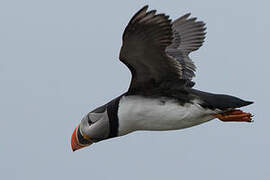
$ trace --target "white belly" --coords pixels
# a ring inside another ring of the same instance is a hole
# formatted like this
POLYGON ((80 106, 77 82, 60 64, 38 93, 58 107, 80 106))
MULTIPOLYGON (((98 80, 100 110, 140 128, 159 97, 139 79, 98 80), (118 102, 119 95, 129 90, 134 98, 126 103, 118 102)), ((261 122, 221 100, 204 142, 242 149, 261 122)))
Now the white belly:
POLYGON ((182 106, 174 100, 166 98, 159 99, 147 98, 140 96, 123 96, 119 103, 118 115, 119 119, 119 135, 123 135, 136 130, 172 130, 181 129, 197 125, 215 118, 211 115, 216 112, 210 110, 206 110, 199 105, 195 100, 193 103, 187 103, 183 106, 182 106))

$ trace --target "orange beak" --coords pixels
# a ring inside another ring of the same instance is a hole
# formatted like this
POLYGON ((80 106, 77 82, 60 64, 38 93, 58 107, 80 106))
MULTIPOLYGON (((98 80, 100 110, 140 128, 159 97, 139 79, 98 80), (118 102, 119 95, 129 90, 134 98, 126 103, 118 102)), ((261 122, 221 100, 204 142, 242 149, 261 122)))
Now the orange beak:
POLYGON ((75 151, 82 148, 90 145, 91 144, 84 145, 79 142, 77 134, 78 128, 80 126, 77 126, 73 132, 71 138, 71 146, 73 151, 75 151))

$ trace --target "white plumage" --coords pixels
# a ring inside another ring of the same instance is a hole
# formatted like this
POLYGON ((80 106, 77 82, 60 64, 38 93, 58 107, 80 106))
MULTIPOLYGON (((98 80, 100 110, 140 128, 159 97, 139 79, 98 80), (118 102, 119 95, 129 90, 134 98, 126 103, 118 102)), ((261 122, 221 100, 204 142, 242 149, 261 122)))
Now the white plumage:
POLYGON ((124 135, 135 130, 173 130, 186 128, 206 122, 215 118, 212 114, 215 114, 216 112, 212 110, 208 110, 201 107, 198 100, 195 100, 191 103, 187 103, 182 106, 176 101, 172 99, 166 98, 149 98, 133 95, 135 96, 124 96, 120 99, 118 112, 119 124, 119 135, 124 135))

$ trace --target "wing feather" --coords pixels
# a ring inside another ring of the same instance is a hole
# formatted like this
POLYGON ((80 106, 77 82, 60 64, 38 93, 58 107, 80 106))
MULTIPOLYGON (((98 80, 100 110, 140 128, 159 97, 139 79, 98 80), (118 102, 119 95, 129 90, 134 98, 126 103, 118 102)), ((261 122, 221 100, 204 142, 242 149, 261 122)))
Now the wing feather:
POLYGON ((191 14, 189 13, 188 13, 174 21, 172 26, 173 32, 173 41, 171 45, 166 48, 166 51, 168 55, 180 62, 182 69, 182 77, 180 78, 190 80, 195 76, 196 67, 192 60, 190 59, 189 54, 189 53, 198 49, 201 47, 204 41, 206 33, 205 30, 206 30, 205 23, 201 21, 195 21, 198 19, 194 17, 193 18, 189 18, 191 14))
POLYGON ((144 90, 150 90, 158 87, 160 83, 167 80, 178 79, 181 77, 181 66, 179 62, 167 56, 165 49, 167 47, 172 43, 173 37, 172 25, 171 21, 167 15, 163 14, 156 14, 156 11, 154 10, 147 12, 147 6, 145 6, 135 14, 128 24, 123 34, 123 42, 120 53, 120 59, 123 63, 127 65, 130 70, 132 74, 132 78, 131 83, 129 88, 129 92, 136 92, 144 90))
POLYGON ((187 82, 188 86, 195 85, 191 80, 195 75, 196 67, 193 62, 189 57, 189 53, 196 50, 202 46, 205 38, 205 23, 201 21, 197 21, 195 17, 190 18, 190 13, 187 14, 177 19, 172 23, 168 16, 164 14, 156 14, 156 10, 147 11, 148 6, 145 6, 133 16, 126 27, 122 37, 123 41, 120 53, 120 59, 130 70, 132 74, 131 83, 128 92, 131 93, 137 93, 141 91, 150 91, 159 88, 160 84, 164 84, 164 82, 187 82))

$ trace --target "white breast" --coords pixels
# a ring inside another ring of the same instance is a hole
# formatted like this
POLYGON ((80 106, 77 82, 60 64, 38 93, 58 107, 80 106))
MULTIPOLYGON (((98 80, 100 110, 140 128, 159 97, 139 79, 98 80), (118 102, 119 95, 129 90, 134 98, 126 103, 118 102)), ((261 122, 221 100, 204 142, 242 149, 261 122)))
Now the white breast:
POLYGON ((194 101, 193 103, 186 103, 183 107, 173 99, 163 98, 157 99, 151 98, 147 98, 140 96, 124 96, 120 99, 118 112, 119 124, 119 135, 123 135, 136 130, 172 130, 185 128, 200 124, 204 122, 208 121, 215 118, 211 114, 216 113, 211 110, 207 110, 201 107, 198 103, 198 101, 194 101))

